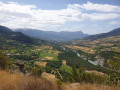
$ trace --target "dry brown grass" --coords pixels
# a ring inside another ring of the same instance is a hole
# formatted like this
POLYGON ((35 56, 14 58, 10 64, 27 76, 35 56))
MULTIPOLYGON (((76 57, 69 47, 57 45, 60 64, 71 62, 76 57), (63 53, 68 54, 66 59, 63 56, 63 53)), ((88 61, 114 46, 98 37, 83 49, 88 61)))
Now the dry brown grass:
MULTIPOLYGON (((18 74, 11 74, 7 72, 3 71, 0 70, 0 90, 58 90, 57 85, 56 86, 55 81, 53 82, 50 80, 43 79, 27 76, 26 76, 18 74)), ((116 87, 103 85, 97 84, 88 84, 72 83, 73 84, 69 83, 64 83, 62 86, 62 90, 120 90, 120 87, 116 87)))
POLYGON ((43 59, 52 60, 53 60, 53 57, 48 57, 48 56, 43 59))
POLYGON ((43 46, 42 49, 47 49, 52 50, 54 48, 50 46, 43 46))
POLYGON ((47 63, 48 62, 35 62, 35 65, 41 66, 45 67, 47 63))
POLYGON ((50 73, 43 72, 41 76, 41 77, 51 81, 51 80, 55 81, 56 79, 54 74, 50 74, 50 73))
POLYGON ((91 48, 79 46, 76 46, 64 45, 65 47, 77 50, 81 50, 82 51, 87 52, 91 50, 91 48))
POLYGON ((54 53, 52 54, 58 55, 59 53, 63 53, 59 51, 57 51, 54 53))
POLYGON ((105 43, 103 43, 99 45, 103 46, 113 46, 115 44, 105 43))
POLYGON ((52 82, 47 80, 33 77, 26 76, 17 74, 11 74, 7 72, 3 71, 0 71, 0 90, 57 90, 57 85, 56 85, 52 82))
POLYGON ((104 73, 93 70, 89 71, 87 70, 84 72, 93 73, 97 75, 106 75, 104 73))
POLYGON ((37 49, 35 50, 40 51, 42 49, 37 49))
POLYGON ((103 85, 95 84, 81 84, 77 83, 74 83, 70 84, 64 84, 63 86, 63 90, 120 90, 120 88, 119 87, 115 87, 103 85))
POLYGON ((112 47, 112 49, 118 52, 120 52, 120 47, 112 47))

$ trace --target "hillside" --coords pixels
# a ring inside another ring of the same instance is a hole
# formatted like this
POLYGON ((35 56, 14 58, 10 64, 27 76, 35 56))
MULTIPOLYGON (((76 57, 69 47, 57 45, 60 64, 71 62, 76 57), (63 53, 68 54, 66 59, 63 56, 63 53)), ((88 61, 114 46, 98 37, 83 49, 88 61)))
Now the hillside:
POLYGON ((106 67, 113 70, 118 71, 120 70, 119 64, 120 66, 120 59, 119 61, 120 55, 120 33, 119 35, 120 29, 116 29, 108 33, 104 34, 99 34, 99 36, 97 35, 87 37, 86 39, 76 40, 73 41, 72 44, 64 45, 64 46, 73 50, 77 50, 77 51, 80 55, 80 57, 87 59, 92 60, 95 65, 100 65, 102 67, 106 67), (95 38, 94 39, 96 40, 93 40, 93 37, 97 37, 95 38), (103 36, 105 37, 100 37, 103 36))
POLYGON ((31 37, 27 36, 20 32, 14 32, 10 29, 6 27, 2 26, 0 26, 0 38, 3 38, 7 40, 12 40, 20 42, 25 43, 33 44, 34 42, 34 41, 31 37))
MULTIPOLYGON (((0 90, 59 90, 61 89, 60 88, 58 89, 57 83, 52 81, 40 78, 36 78, 32 76, 26 76, 19 74, 10 74, 9 72, 3 71, 0 70, 0 84, 0 90), (3 77, 1 77, 1 76, 5 76, 3 77)), ((120 88, 118 87, 109 86, 97 84, 86 84, 82 83, 84 84, 76 83, 63 83, 61 87, 63 88, 60 90, 86 90, 86 89, 89 90, 108 90, 106 89, 113 90, 119 90, 120 88)))
POLYGON ((84 38, 84 40, 90 40, 90 41, 99 39, 104 38, 110 37, 113 36, 119 36, 120 34, 120 28, 116 28, 118 29, 115 29, 107 33, 105 33, 94 35, 89 36, 84 38))
POLYGON ((17 59, 18 60, 30 60, 35 59, 39 57, 37 53, 36 53, 31 50, 35 50, 38 49, 43 46, 49 44, 49 42, 45 40, 39 39, 35 39, 26 35, 22 34, 24 33, 19 32, 15 32, 8 28, 3 26, 0 26, 0 49, 2 49, 6 55, 7 55, 11 58, 15 60, 17 59))
POLYGON ((66 41, 76 39, 82 38, 87 36, 89 35, 82 33, 84 32, 79 31, 73 32, 62 31, 62 32, 46 31, 39 30, 29 29, 17 29, 14 31, 18 31, 30 36, 33 37, 41 39, 43 39, 55 41, 66 41))
POLYGON ((49 81, 45 79, 35 77, 31 76, 27 76, 19 74, 20 73, 15 74, 14 72, 14 74, 10 74, 10 72, 8 72, 0 70, 0 90, 58 90, 58 89, 57 85, 53 82, 49 80, 49 81))
MULTIPOLYGON (((8 74, 7 76, 11 78, 11 77, 15 77, 15 78, 7 80, 7 84, 4 82, 9 89, 8 90, 12 87, 16 88, 20 88, 20 90, 21 90, 21 87, 25 88, 29 88, 30 87, 35 89, 36 90, 39 88, 48 88, 48 90, 55 87, 58 86, 59 90, 62 90, 62 88, 66 90, 70 90, 69 87, 77 88, 81 87, 81 85, 85 85, 82 89, 89 87, 89 89, 91 84, 93 88, 97 89, 103 86, 103 90, 104 90, 105 87, 112 89, 117 89, 117 87, 109 87, 109 85, 114 86, 119 86, 119 79, 120 73, 118 72, 120 68, 119 58, 120 58, 119 46, 120 40, 120 36, 113 36, 105 38, 103 38, 91 41, 83 40, 84 42, 80 43, 79 41, 76 41, 71 44, 66 45, 66 43, 56 42, 48 42, 44 40, 35 39, 25 35, 21 33, 24 37, 29 37, 24 39, 26 40, 29 39, 34 41, 32 44, 27 42, 24 42, 24 40, 19 39, 18 32, 14 32, 7 28, 2 26, 0 37, 0 49, 2 49, 2 51, 0 51, 0 68, 3 70, 8 70, 13 74, 8 74), (56 84, 53 84, 46 80, 47 78, 50 79, 51 77, 54 78, 53 81, 56 84), (10 82, 14 82, 16 83, 16 87, 12 84, 10 84, 10 82), (48 87, 44 87, 45 84, 46 82, 48 85, 48 87), (23 84, 23 79, 27 80, 23 84), (18 39, 14 38, 13 37, 13 36, 18 37, 18 39), (89 83, 87 86, 83 83, 89 83), (22 74, 22 76, 19 76, 18 74, 22 74), (39 85, 40 83, 43 87, 39 87, 41 86, 39 85), (19 80, 18 84, 16 81, 19 80), (99 86, 94 86, 94 85, 98 85, 99 86), (43 80, 42 84, 41 80, 43 80), (37 85, 34 83, 38 83, 37 85), (101 73, 103 74, 98 74, 101 73), (16 74, 18 75, 17 77, 16 74), (69 84, 66 83, 68 82, 69 84), (82 83, 84 84, 79 84, 82 83), (34 87, 31 86, 33 85, 34 87), (75 87, 74 86, 75 83, 75 87)), ((3 90, 4 90, 5 86, 2 86, 3 90)), ((6 74, 8 73, 0 72, 6 74)), ((1 78, 1 80, 5 80, 3 79, 1 78)))

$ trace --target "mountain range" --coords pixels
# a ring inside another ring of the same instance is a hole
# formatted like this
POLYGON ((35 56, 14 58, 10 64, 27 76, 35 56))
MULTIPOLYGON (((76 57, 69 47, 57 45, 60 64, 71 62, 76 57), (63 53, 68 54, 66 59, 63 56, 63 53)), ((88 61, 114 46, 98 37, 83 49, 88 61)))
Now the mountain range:
POLYGON ((91 41, 103 38, 105 38, 113 36, 120 36, 120 28, 115 29, 107 33, 98 34, 94 35, 90 35, 90 36, 86 34, 84 34, 80 31, 74 32, 68 32, 64 31, 60 32, 48 31, 35 30, 29 29, 17 29, 14 31, 13 31, 10 29, 6 27, 2 26, 0 26, 0 38, 9 39, 10 39, 21 42, 26 43, 33 43, 38 39, 33 39, 35 38, 39 38, 39 39, 44 41, 46 38, 46 40, 59 41, 66 41, 71 40, 75 41, 79 40, 78 41, 80 40, 81 41, 85 40, 83 41, 91 41), (76 39, 76 40, 72 40, 75 39, 76 39), (33 36, 34 38, 32 38, 33 36))
POLYGON ((43 44, 47 42, 46 40, 38 39, 33 38, 24 34, 21 32, 15 32, 8 28, 4 26, 1 26, 0 24, 0 42, 5 41, 6 43, 7 40, 11 40, 16 41, 21 43, 32 44, 43 44))
POLYGON ((80 31, 72 32, 63 31, 61 32, 47 31, 38 30, 30 29, 18 29, 14 30, 17 32, 21 32, 25 34, 26 35, 36 38, 48 40, 57 41, 68 41, 69 40, 78 39, 88 36, 88 34, 84 34, 84 33, 80 31))

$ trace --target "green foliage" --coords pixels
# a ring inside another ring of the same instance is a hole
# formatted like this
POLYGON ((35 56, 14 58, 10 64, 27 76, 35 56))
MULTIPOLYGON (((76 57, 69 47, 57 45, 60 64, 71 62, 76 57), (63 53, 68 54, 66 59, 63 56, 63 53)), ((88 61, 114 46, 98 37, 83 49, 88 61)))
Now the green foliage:
POLYGON ((71 69, 73 69, 73 78, 75 82, 79 82, 92 83, 105 84, 107 84, 108 80, 110 83, 109 78, 107 75, 98 75, 93 73, 89 73, 85 72, 83 68, 79 68, 78 70, 75 66, 71 69))
POLYGON ((57 55, 52 53, 56 52, 53 50, 52 49, 51 54, 50 52, 49 54, 47 49, 45 50, 40 51, 40 53, 39 58, 52 57, 53 57, 53 60, 56 61, 58 60, 57 55))
POLYGON ((1 50, 0 53, 0 69, 4 70, 9 68, 11 64, 8 58, 7 59, 7 55, 6 57, 2 52, 1 50))
POLYGON ((45 65, 51 67, 49 68, 59 69, 61 67, 62 63, 61 61, 48 61, 47 65, 45 65))
POLYGON ((110 74, 109 72, 109 76, 110 78, 111 84, 113 84, 117 86, 120 79, 120 73, 116 72, 113 73, 112 71, 110 74))
POLYGON ((34 61, 28 61, 27 63, 26 61, 24 68, 29 72, 31 72, 34 67, 34 61))
POLYGON ((66 65, 62 65, 60 68, 60 72, 63 73, 61 72, 65 72, 72 75, 72 68, 66 65))
POLYGON ((98 53, 102 56, 101 57, 105 58, 105 64, 104 65, 110 69, 117 71, 120 70, 120 53, 119 52, 109 51, 105 51, 98 53))
POLYGON ((45 70, 47 73, 51 73, 51 67, 50 66, 46 66, 45 69, 45 70))
POLYGON ((98 66, 94 65, 90 63, 86 60, 81 59, 83 58, 78 57, 76 53, 74 52, 72 52, 72 50, 67 49, 69 50, 62 52, 64 53, 60 53, 58 56, 58 59, 62 61, 62 60, 66 60, 67 61, 67 65, 71 66, 75 65, 78 69, 78 67, 83 67, 88 70, 95 70, 100 71, 106 73, 109 71, 105 68, 98 66))
POLYGON ((72 68, 66 65, 62 65, 60 68, 60 72, 63 78, 62 81, 67 82, 71 80, 72 82, 71 76, 72 78, 72 68))
POLYGON ((85 56, 86 58, 90 60, 95 61, 95 58, 96 54, 92 54, 84 52, 80 50, 76 51, 81 55, 85 56))
POLYGON ((32 75, 33 75, 37 77, 41 77, 42 72, 44 72, 44 67, 36 66, 34 68, 33 66, 32 75))
POLYGON ((84 71, 84 68, 78 68, 75 66, 73 66, 72 69, 72 75, 67 72, 65 72, 65 70, 61 72, 63 79, 62 81, 65 82, 77 82, 92 83, 93 84, 94 83, 103 84, 110 85, 111 81, 110 82, 110 77, 107 75, 101 75, 93 73, 89 73, 84 71))

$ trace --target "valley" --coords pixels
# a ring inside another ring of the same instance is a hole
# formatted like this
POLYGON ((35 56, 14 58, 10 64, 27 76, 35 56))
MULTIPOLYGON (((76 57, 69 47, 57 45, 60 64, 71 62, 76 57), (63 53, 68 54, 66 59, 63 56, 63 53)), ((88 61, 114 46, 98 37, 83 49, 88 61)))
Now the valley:
MULTIPOLYGON (((57 82, 57 87, 60 88, 67 88, 70 86, 65 84, 68 83, 79 83, 85 84, 83 83, 106 85, 109 87, 111 84, 111 86, 115 86, 116 88, 120 86, 119 79, 120 81, 120 34, 112 35, 106 35, 110 33, 108 32, 105 36, 101 38, 93 39, 93 36, 89 36, 82 39, 78 39, 65 42, 62 42, 50 41, 42 39, 38 39, 28 36, 27 36, 20 32, 14 32, 8 28, 4 27, 5 26, 0 26, 0 50, 1 48, 0 55, 1 53, 0 62, 1 69, 3 65, 4 69, 2 70, 9 69, 11 73, 16 74, 17 73, 24 75, 24 76, 41 78, 48 79, 52 78, 53 82, 57 82), (4 63, 5 59, 8 58, 10 62, 4 63)), ((80 86, 78 85, 77 89, 80 86)), ((115 33, 116 31, 113 30, 115 33)))

